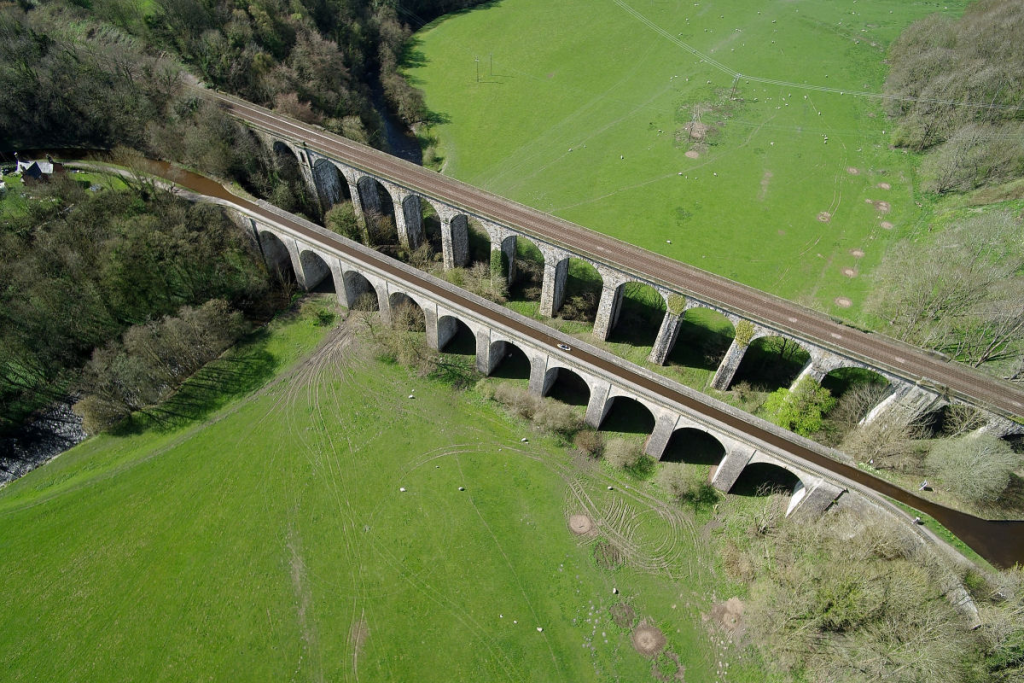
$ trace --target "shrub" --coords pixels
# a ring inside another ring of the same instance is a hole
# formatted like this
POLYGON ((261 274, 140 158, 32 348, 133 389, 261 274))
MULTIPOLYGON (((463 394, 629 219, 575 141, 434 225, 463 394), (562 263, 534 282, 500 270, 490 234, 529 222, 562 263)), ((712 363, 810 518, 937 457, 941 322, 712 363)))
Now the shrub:
POLYGON ((590 429, 584 429, 576 433, 574 441, 576 448, 588 455, 595 458, 600 457, 604 450, 604 446, 603 439, 600 432, 590 429))
POLYGON ((828 389, 820 386, 810 377, 804 377, 792 391, 784 388, 778 390, 769 396, 763 407, 767 419, 784 428, 808 437, 821 430, 824 424, 824 416, 836 403, 828 389))
POLYGON ((1021 457, 1013 452, 1012 447, 1001 439, 983 435, 978 435, 940 441, 932 449, 925 462, 928 472, 937 477, 945 487, 966 501, 978 504, 993 504, 1009 484, 1011 473, 1020 465, 1021 457))
POLYGON ((506 383, 494 388, 494 400, 505 406, 522 417, 532 419, 541 402, 540 398, 529 393, 527 389, 506 383))
POLYGON ((541 401, 533 416, 534 423, 543 430, 559 434, 565 436, 569 436, 579 430, 582 425, 582 420, 571 406, 554 400, 541 401))
POLYGON ((615 467, 623 469, 631 467, 635 465, 643 454, 635 442, 622 439, 614 439, 606 443, 604 451, 604 456, 605 460, 615 467))
POLYGON ((740 320, 735 327, 735 340, 737 344, 744 347, 749 345, 753 337, 755 330, 753 323, 747 320, 740 320))
POLYGON ((325 215, 325 224, 327 228, 340 235, 354 241, 360 242, 364 241, 364 232, 351 202, 342 202, 331 208, 325 215))

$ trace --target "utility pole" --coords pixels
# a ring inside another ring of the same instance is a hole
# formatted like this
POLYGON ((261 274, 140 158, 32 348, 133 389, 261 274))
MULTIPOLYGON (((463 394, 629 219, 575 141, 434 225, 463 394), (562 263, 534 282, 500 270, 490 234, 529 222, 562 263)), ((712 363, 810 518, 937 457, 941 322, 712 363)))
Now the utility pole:
POLYGON ((479 58, 478 56, 475 60, 476 66, 476 82, 478 83, 480 82, 479 65, 479 58))
POLYGON ((489 53, 489 77, 493 77, 493 53, 489 53))

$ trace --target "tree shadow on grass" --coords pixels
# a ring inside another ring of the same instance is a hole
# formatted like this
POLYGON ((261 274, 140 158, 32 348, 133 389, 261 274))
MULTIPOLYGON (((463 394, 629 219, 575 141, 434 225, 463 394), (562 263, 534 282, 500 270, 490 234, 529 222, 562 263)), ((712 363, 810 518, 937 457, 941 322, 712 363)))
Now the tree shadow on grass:
POLYGON ((113 435, 124 436, 143 433, 147 431, 169 432, 203 420, 236 399, 260 388, 274 376, 279 366, 279 360, 265 349, 271 333, 265 327, 249 335, 241 345, 227 355, 209 363, 190 378, 165 402, 125 421, 112 430, 113 435))

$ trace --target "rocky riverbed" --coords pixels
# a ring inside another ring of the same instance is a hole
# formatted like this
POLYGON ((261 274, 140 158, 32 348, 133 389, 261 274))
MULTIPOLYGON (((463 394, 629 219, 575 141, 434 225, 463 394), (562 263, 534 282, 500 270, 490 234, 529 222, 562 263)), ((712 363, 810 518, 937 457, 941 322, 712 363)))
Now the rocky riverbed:
POLYGON ((68 399, 55 404, 25 425, 13 435, 0 438, 0 486, 3 486, 45 463, 86 438, 81 418, 71 410, 72 399, 68 399))

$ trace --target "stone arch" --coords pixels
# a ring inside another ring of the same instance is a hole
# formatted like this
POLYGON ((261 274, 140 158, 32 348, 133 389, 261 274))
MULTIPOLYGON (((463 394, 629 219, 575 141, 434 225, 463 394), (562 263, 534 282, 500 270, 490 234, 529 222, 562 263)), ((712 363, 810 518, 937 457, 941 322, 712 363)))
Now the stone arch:
POLYGON ((512 341, 491 341, 489 353, 499 355, 500 359, 490 376, 507 379, 522 379, 529 380, 531 373, 531 362, 529 357, 521 347, 512 341))
POLYGON ((430 198, 420 196, 419 201, 420 221, 424 241, 430 244, 431 250, 434 254, 443 254, 442 221, 442 212, 439 208, 430 198))
POLYGON ((682 427, 676 429, 672 434, 661 458, 661 462, 683 462, 691 464, 696 464, 716 466, 720 465, 726 454, 726 447, 721 440, 706 430, 694 427, 682 427))
POLYGON ((438 317, 438 350, 447 353, 462 355, 476 355, 476 325, 472 325, 451 314, 443 314, 438 317))
MULTIPOLYGON (((423 241, 424 227, 423 205, 428 203, 422 201, 420 196, 414 193, 407 193, 401 200, 400 208, 405 228, 405 239, 408 243, 409 248, 413 250, 417 249, 423 241)), ((399 233, 400 242, 403 238, 399 233)))
POLYGON ((537 243, 529 237, 521 234, 517 234, 514 259, 515 265, 509 292, 509 298, 513 301, 540 301, 543 289, 543 284, 547 259, 545 253, 537 243))
POLYGON ((649 434, 653 432, 656 421, 655 412, 642 401, 634 397, 621 394, 609 396, 599 427, 601 431, 611 431, 649 434))
POLYGON ((570 255, 567 260, 564 294, 561 302, 554 300, 553 311, 561 317, 572 320, 593 324, 596 320, 605 282, 605 278, 597 267, 582 258, 570 255))
POLYGON ((829 390, 832 396, 839 399, 856 389, 857 397, 851 396, 851 402, 861 404, 860 408, 861 414, 857 417, 858 421, 864 418, 870 410, 888 395, 892 387, 890 380, 880 373, 864 367, 844 365, 840 367, 831 369, 820 381, 821 386, 829 390))
POLYGON ((320 201, 325 211, 329 210, 332 206, 344 201, 352 201, 347 180, 342 176, 337 166, 327 158, 317 158, 313 164, 313 177, 320 201))
POLYGON ((466 222, 468 261, 469 266, 480 262, 490 264, 492 236, 485 223, 474 216, 465 213, 466 222))
POLYGON ((271 146, 271 150, 274 156, 275 163, 282 162, 280 163, 294 164, 297 169, 302 162, 301 158, 293 146, 281 140, 274 140, 271 146))
POLYGON ((544 395, 571 405, 586 406, 589 402, 592 391, 590 384, 584 376, 570 368, 560 366, 550 368, 546 371, 545 384, 548 387, 544 395))
POLYGON ((370 280, 357 270, 345 269, 343 277, 346 299, 350 308, 365 310, 381 310, 379 293, 370 280))
POLYGON ((793 339, 767 331, 760 334, 755 334, 746 350, 737 370, 732 383, 747 382, 754 387, 761 387, 768 391, 790 387, 810 360, 811 354, 793 339))
POLYGON ((412 296, 402 291, 396 291, 389 294, 388 299, 388 310, 391 324, 401 326, 409 331, 426 332, 426 321, 425 308, 412 296))
POLYGON ((398 245, 398 236, 395 209, 391 195, 383 184, 372 176, 364 175, 357 179, 356 185, 370 236, 371 246, 390 245, 398 245))
POLYGON ((326 259, 317 252, 307 249, 300 250, 299 258, 304 288, 308 291, 316 289, 323 284, 319 291, 337 292, 332 271, 326 259))
POLYGON ((621 302, 610 330, 609 341, 629 344, 633 346, 653 346, 657 338, 667 310, 667 296, 649 283, 630 279, 616 289, 621 290, 621 302))
POLYGON ((694 302, 687 307, 681 319, 678 335, 674 346, 667 358, 666 364, 695 368, 714 373, 724 358, 736 334, 735 326, 732 320, 720 310, 694 302))
POLYGON ((778 462, 764 458, 755 457, 746 465, 728 493, 745 496, 762 496, 777 492, 792 495, 806 486, 801 477, 796 471, 778 462))
POLYGON ((258 230, 261 251, 268 269, 275 276, 285 281, 296 282, 297 278, 288 248, 284 242, 277 234, 270 230, 258 230))

